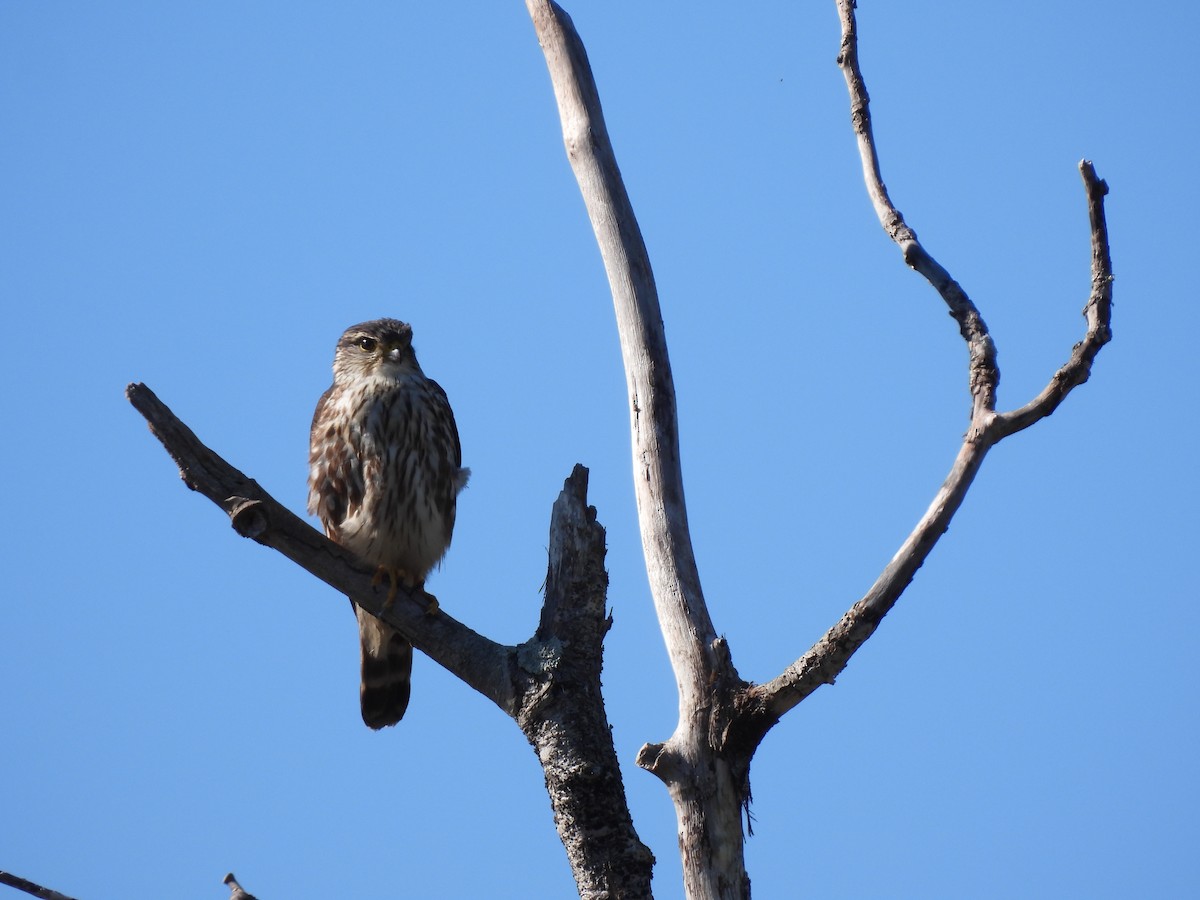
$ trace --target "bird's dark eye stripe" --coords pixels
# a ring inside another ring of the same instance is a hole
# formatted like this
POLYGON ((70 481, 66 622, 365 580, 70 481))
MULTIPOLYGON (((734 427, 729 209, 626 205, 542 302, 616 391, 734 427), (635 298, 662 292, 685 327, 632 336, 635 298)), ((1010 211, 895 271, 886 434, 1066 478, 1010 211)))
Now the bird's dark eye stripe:
POLYGON ((363 351, 370 352, 376 349, 378 342, 373 338, 364 336, 358 339, 356 343, 363 351))

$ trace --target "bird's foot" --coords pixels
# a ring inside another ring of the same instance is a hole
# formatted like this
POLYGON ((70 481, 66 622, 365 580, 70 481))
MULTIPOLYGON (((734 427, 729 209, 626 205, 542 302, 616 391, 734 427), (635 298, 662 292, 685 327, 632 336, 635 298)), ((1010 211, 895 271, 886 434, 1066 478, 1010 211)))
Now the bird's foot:
POLYGON ((419 590, 424 594, 427 602, 425 614, 429 615, 437 612, 440 608, 439 601, 432 595, 424 592, 424 582, 415 580, 405 569, 385 566, 378 566, 371 583, 372 588, 378 587, 386 577, 389 583, 389 589, 383 605, 384 612, 390 610, 394 603, 401 583, 410 594, 414 591, 419 590))
POLYGON ((383 605, 384 612, 390 610, 393 605, 401 582, 410 590, 415 584, 410 575, 403 569, 384 566, 379 566, 372 579, 371 585, 373 588, 378 587, 386 575, 389 582, 389 589, 383 605))

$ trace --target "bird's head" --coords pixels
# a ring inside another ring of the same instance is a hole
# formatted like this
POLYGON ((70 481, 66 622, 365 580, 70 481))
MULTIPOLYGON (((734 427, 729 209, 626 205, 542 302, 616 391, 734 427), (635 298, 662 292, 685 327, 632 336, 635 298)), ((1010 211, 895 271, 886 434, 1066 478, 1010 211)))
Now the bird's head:
POLYGON ((352 379, 374 376, 395 377, 420 371, 412 345, 412 330, 409 324, 394 319, 384 318, 355 325, 346 330, 340 338, 335 352, 334 369, 335 380, 352 379))

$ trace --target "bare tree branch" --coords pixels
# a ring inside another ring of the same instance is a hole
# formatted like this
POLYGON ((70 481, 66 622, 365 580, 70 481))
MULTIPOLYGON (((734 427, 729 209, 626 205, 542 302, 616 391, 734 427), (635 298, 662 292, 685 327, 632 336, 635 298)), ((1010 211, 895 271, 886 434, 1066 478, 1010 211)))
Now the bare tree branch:
POLYGON ((511 671, 514 648, 501 645, 475 633, 441 609, 436 615, 426 615, 434 599, 419 589, 410 593, 401 588, 391 609, 382 610, 388 586, 375 584, 374 570, 282 506, 261 487, 208 448, 143 384, 130 384, 125 392, 132 405, 146 418, 150 428, 176 462, 186 486, 206 496, 227 513, 237 532, 277 551, 349 597, 359 606, 402 631, 417 648, 513 716, 517 706, 511 671))
POLYGON ((854 653, 871 635, 905 590, 943 533, 962 502, 993 441, 965 440, 961 447, 950 472, 923 517, 870 589, 813 647, 770 682, 751 688, 741 701, 746 719, 732 726, 736 731, 748 727, 753 734, 736 739, 741 743, 754 744, 785 713, 823 684, 832 684, 854 653))
POLYGON ((748 769, 734 767, 718 752, 712 736, 723 732, 737 692, 745 686, 735 671, 725 642, 717 637, 703 597, 688 527, 681 468, 675 395, 661 313, 649 258, 609 140, 598 93, 583 45, 568 15, 551 0, 526 0, 554 87, 567 155, 583 196, 605 266, 613 298, 629 392, 635 494, 649 583, 679 692, 679 723, 668 742, 644 746, 637 762, 664 780, 676 807, 687 897, 740 898, 750 895, 742 851, 741 809, 748 797, 748 769))
POLYGON ((1033 401, 1019 409, 1000 415, 997 429, 1005 436, 1025 428, 1053 412, 1072 389, 1088 380, 1093 362, 1101 347, 1111 339, 1112 287, 1113 277, 1104 209, 1104 198, 1108 192, 1108 184, 1097 176, 1093 164, 1083 159, 1079 165, 1088 200, 1092 256, 1092 290, 1083 312, 1088 324, 1085 339, 1074 346, 1069 361, 1054 374, 1046 388, 1033 401))
POLYGON ((549 69, 559 110, 565 146, 592 223, 612 292, 629 391, 635 491, 644 552, 653 596, 679 684, 681 710, 701 701, 697 691, 712 666, 709 646, 716 637, 703 597, 689 533, 681 469, 675 394, 660 307, 650 261, 613 152, 586 52, 569 16, 552 0, 526 0, 549 69))
POLYGON ((882 227, 902 251, 906 264, 924 276, 942 297, 957 322, 970 354, 969 385, 973 400, 972 421, 976 421, 982 412, 995 409, 995 393, 999 378, 995 347, 981 315, 962 288, 927 251, 891 201, 882 179, 879 160, 874 141, 867 90, 858 61, 857 27, 854 12, 855 0, 837 0, 842 32, 838 63, 843 72, 850 95, 852 124, 858 143, 867 190, 882 227))
POLYGON ((601 692, 602 640, 610 624, 604 614, 607 577, 604 568, 604 532, 586 501, 587 470, 577 465, 553 508, 545 601, 537 633, 518 647, 498 644, 478 634, 439 609, 428 615, 433 598, 422 591, 405 592, 389 610, 382 609, 386 587, 373 585, 373 570, 283 507, 254 482, 203 444, 144 384, 129 385, 126 395, 179 466, 183 481, 224 509, 237 533, 275 549, 401 632, 418 648, 513 717, 533 746, 544 771, 555 819, 582 898, 648 898, 653 857, 634 831, 601 692))
POLYGON ((68 896, 6 872, 0 871, 0 884, 10 886, 43 900, 73 900, 68 896))
POLYGON ((1084 313, 1088 323, 1086 338, 1074 347, 1071 357, 1036 400, 1012 413, 996 414, 996 389, 999 377, 994 344, 976 307, 949 274, 927 253, 890 200, 882 180, 870 122, 867 92, 858 61, 854 0, 836 0, 842 25, 842 43, 838 60, 846 79, 867 189, 883 228, 902 249, 906 263, 928 279, 947 304, 968 346, 973 409, 969 428, 948 476, 920 521, 868 592, 814 646, 771 682, 749 689, 739 700, 739 715, 726 738, 736 745, 753 748, 777 720, 822 684, 831 684, 857 649, 867 640, 902 594, 949 525, 991 446, 1052 412, 1071 389, 1087 380, 1095 356, 1110 337, 1112 275, 1103 205, 1108 186, 1097 178, 1090 162, 1080 164, 1088 200, 1092 242, 1092 292, 1084 313))

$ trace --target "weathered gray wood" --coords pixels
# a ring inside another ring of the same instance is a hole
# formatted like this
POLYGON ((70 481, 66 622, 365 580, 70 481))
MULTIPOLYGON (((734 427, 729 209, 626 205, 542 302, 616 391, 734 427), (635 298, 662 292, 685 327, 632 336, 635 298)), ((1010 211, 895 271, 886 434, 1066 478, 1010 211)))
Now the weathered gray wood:
POLYGON ((926 250, 891 201, 883 181, 873 135, 868 94, 858 60, 857 24, 854 12, 855 0, 836 0, 842 31, 838 62, 846 81, 850 99, 852 125, 858 144, 867 191, 882 227, 902 251, 906 264, 924 276, 942 297, 959 326, 970 353, 969 384, 973 402, 972 419, 995 407, 995 393, 999 375, 994 344, 980 313, 962 288, 926 250))
POLYGON ((388 586, 374 584, 374 570, 290 512, 253 481, 206 446, 143 384, 132 384, 125 393, 179 467, 183 482, 224 509, 237 533, 276 550, 403 633, 418 648, 513 717, 533 747, 543 769, 555 819, 582 897, 649 898, 653 858, 634 830, 600 690, 603 639, 610 624, 605 616, 604 532, 586 501, 587 470, 577 465, 553 507, 545 600, 538 632, 520 646, 502 645, 483 637, 449 615, 444 605, 429 615, 432 597, 420 590, 408 592, 402 588, 390 610, 382 609, 388 586))
POLYGON ((568 15, 550 0, 526 0, 548 67, 558 106, 566 151, 586 205, 607 274, 615 308, 629 395, 635 497, 647 572, 658 618, 677 683, 680 714, 676 730, 667 742, 643 748, 637 762, 664 780, 676 807, 686 893, 690 898, 748 898, 749 884, 743 863, 741 811, 747 798, 745 772, 733 770, 709 737, 728 718, 736 692, 742 688, 722 642, 718 641, 704 600, 689 532, 681 469, 675 395, 660 308, 650 261, 609 140, 598 94, 583 45, 568 15))
MULTIPOLYGON (((629 391, 635 493, 649 582, 679 690, 680 721, 668 741, 642 747, 637 763, 663 779, 676 807, 686 895, 692 898, 749 898, 740 812, 749 801, 749 766, 756 748, 776 721, 822 684, 831 683, 891 609, 948 526, 992 445, 1052 413, 1073 388, 1087 380, 1097 352, 1111 338, 1111 270, 1103 203, 1107 188, 1088 161, 1081 163, 1092 231, 1092 290, 1085 311, 1088 332, 1039 396, 1013 412, 996 413, 998 370, 995 346, 981 315, 964 290, 924 248, 889 199, 874 146, 866 88, 858 63, 854 0, 836 0, 843 25, 840 64, 845 75, 867 189, 882 226, 901 249, 906 263, 925 277, 945 301, 967 344, 971 416, 956 462, 923 517, 868 592, 808 651, 771 682, 753 687, 738 676, 727 643, 717 636, 704 600, 688 530, 681 470, 674 387, 651 265, 610 144, 586 53, 568 16, 551 0, 526 0, 554 85, 568 158, 579 182, 612 289, 629 391)), ((600 690, 603 638, 610 623, 605 617, 604 534, 586 500, 586 471, 577 466, 553 508, 546 596, 537 633, 518 647, 496 644, 443 613, 426 615, 431 598, 418 590, 384 613, 383 590, 372 586, 374 572, 275 502, 261 488, 206 447, 143 385, 131 385, 127 394, 178 463, 185 482, 224 509, 239 533, 278 550, 408 636, 414 645, 504 709, 520 725, 542 763, 555 819, 582 897, 649 897, 653 857, 637 836, 630 819, 600 690)))
POLYGON ((587 470, 577 465, 553 507, 544 604, 536 638, 522 650, 533 657, 521 660, 525 671, 538 673, 539 686, 526 692, 517 720, 541 759, 557 828, 571 864, 581 897, 590 900, 650 898, 654 855, 637 837, 627 805, 621 775, 600 688, 602 642, 612 622, 606 615, 605 533, 586 501, 587 470))
POLYGON ((1038 398, 1013 414, 995 412, 999 371, 994 343, 981 313, 963 289, 927 251, 887 195, 873 138, 867 91, 859 65, 854 0, 837 0, 843 35, 838 62, 845 75, 867 191, 883 228, 901 249, 906 264, 925 277, 944 300, 967 346, 971 411, 966 434, 949 474, 920 521, 868 592, 810 650, 769 683, 752 687, 737 677, 727 645, 716 637, 701 591, 689 536, 680 467, 673 386, 652 268, 616 163, 584 48, 568 16, 550 0, 527 0, 554 86, 566 148, 599 244, 614 301, 630 397, 635 492, 647 569, 658 616, 679 688, 680 720, 668 742, 643 746, 637 761, 665 781, 677 808, 686 893, 690 898, 748 897, 750 885, 743 866, 740 806, 749 800, 749 763, 760 741, 779 718, 822 684, 831 683, 892 608, 949 525, 988 452, 996 442, 1053 411, 1073 386, 1085 381, 1096 353, 1110 337, 1111 273, 1103 211, 1104 187, 1088 163, 1082 164, 1091 217, 1093 248, 1093 291, 1087 307, 1088 335, 1038 398))
POLYGON ((952 468, 922 518, 866 594, 813 647, 770 682, 752 688, 739 698, 739 714, 730 725, 729 741, 753 748, 777 720, 820 686, 832 683, 856 650, 867 640, 915 576, 960 506, 989 449, 1005 437, 1052 413, 1073 387, 1087 381, 1091 365, 1101 347, 1110 340, 1112 275, 1103 202, 1108 189, 1087 160, 1080 163, 1088 203, 1092 248, 1092 290, 1084 312, 1088 326, 1084 340, 1074 346, 1070 358, 1035 400, 1010 414, 995 412, 999 374, 994 343, 977 308, 944 268, 926 251, 890 200, 882 178, 872 132, 867 91, 859 65, 854 0, 836 0, 842 25, 842 41, 838 61, 844 73, 868 193, 883 228, 901 249, 906 263, 925 277, 940 294, 958 324, 969 351, 969 387, 973 399, 970 422, 952 468))
POLYGON ((1088 300, 1083 311, 1088 326, 1085 338, 1074 346, 1068 360, 1053 376, 1040 394, 1023 407, 1000 415, 997 428, 1004 436, 1028 427, 1054 411, 1072 389, 1088 380, 1093 362, 1100 350, 1111 338, 1112 290, 1113 274, 1104 208, 1104 199, 1108 192, 1108 184, 1097 176, 1092 161, 1082 160, 1079 167, 1087 195, 1091 240, 1092 262, 1091 271, 1092 285, 1088 300))
POLYGON ((681 708, 693 708, 701 698, 704 672, 711 667, 707 647, 716 637, 703 597, 689 533, 680 461, 675 394, 660 307, 650 261, 611 146, 586 52, 567 14, 551 0, 526 0, 550 72, 559 110, 566 151, 584 198, 611 287, 629 394, 635 493, 644 552, 654 600, 679 682, 681 708))

